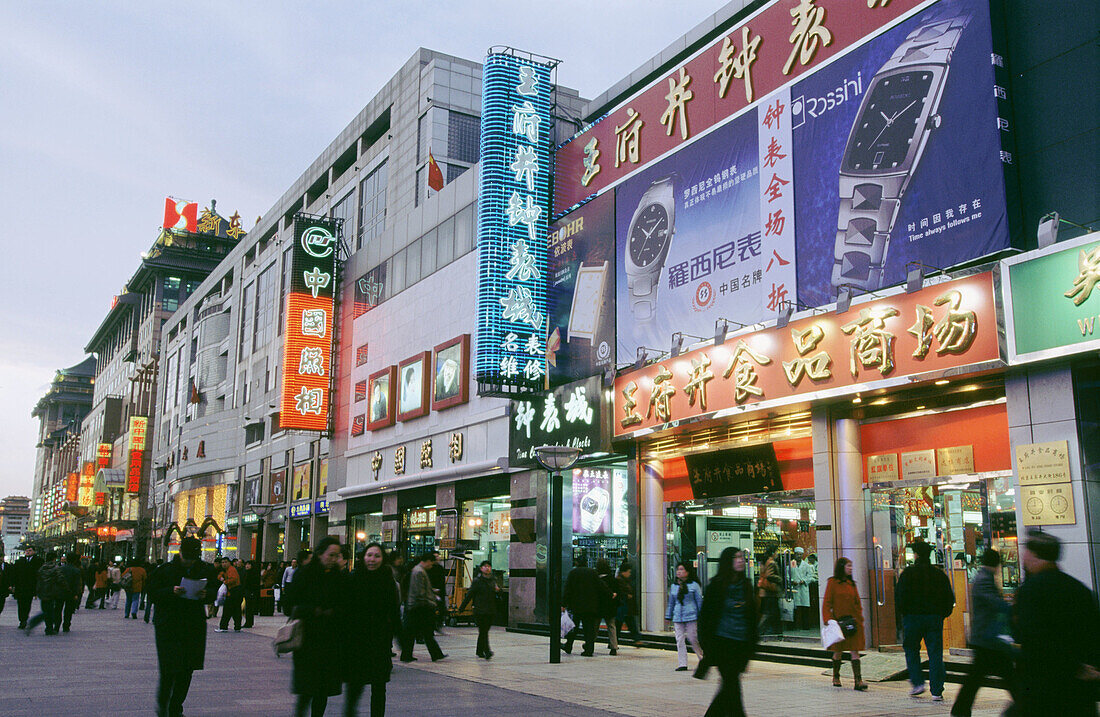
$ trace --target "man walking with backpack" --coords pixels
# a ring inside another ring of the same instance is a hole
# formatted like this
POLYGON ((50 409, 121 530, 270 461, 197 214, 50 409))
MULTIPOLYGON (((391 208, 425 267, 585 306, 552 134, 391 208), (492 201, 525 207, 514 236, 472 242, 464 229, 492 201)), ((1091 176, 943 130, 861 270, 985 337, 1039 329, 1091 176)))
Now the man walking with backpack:
POLYGON ((903 644, 911 687, 910 696, 917 697, 925 691, 925 682, 920 657, 920 645, 923 640, 928 653, 931 694, 934 701, 942 701, 945 678, 943 658, 943 621, 953 610, 955 598, 946 574, 939 568, 930 563, 931 545, 919 539, 911 545, 916 561, 904 570, 897 583, 895 597, 903 622, 903 644))

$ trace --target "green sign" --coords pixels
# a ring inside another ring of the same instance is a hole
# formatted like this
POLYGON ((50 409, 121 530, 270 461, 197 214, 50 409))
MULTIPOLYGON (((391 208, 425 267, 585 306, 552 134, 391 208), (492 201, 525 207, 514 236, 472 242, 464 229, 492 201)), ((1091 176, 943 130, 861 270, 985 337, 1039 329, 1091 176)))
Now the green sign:
POLYGON ((1008 345, 1010 363, 1015 364, 1047 359, 1100 349, 1100 232, 1007 259, 1002 262, 1002 271, 1008 345))

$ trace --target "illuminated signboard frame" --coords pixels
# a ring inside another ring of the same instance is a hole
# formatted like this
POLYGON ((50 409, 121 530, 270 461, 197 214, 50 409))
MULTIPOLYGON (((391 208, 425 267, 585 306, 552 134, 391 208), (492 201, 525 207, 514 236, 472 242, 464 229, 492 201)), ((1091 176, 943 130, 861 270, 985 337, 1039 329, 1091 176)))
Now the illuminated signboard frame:
POLYGON ((329 433, 335 310, 334 301, 338 265, 337 256, 343 220, 300 214, 294 217, 294 239, 291 251, 291 281, 287 298, 283 366, 283 387, 280 414, 281 428, 329 433))
POLYGON ((484 64, 480 145, 481 149, 478 225, 479 270, 476 375, 481 395, 507 395, 544 389, 547 370, 546 350, 547 320, 546 283, 547 270, 546 251, 550 188, 551 98, 553 61, 549 64, 502 52, 490 52, 484 64))
POLYGON ((131 416, 129 426, 129 444, 127 453, 128 457, 126 480, 126 490, 130 493, 137 493, 141 491, 144 457, 146 446, 146 435, 148 427, 148 418, 143 416, 131 416))

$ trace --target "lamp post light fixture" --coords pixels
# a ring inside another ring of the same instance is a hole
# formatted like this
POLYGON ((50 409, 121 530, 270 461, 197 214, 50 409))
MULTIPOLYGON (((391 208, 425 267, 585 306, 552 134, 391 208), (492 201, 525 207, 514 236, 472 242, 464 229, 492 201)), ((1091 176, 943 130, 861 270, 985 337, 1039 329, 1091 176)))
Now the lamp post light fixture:
POLYGON ((257 555, 251 559, 262 560, 265 526, 265 521, 280 504, 250 504, 249 508, 260 520, 258 524, 258 537, 256 549, 257 555))
POLYGON ((563 514, 563 472, 571 468, 580 457, 581 449, 574 447, 545 445, 534 449, 536 461, 550 473, 550 508, 548 558, 548 618, 550 634, 550 649, 549 660, 550 664, 560 664, 561 648, 562 546, 563 514))

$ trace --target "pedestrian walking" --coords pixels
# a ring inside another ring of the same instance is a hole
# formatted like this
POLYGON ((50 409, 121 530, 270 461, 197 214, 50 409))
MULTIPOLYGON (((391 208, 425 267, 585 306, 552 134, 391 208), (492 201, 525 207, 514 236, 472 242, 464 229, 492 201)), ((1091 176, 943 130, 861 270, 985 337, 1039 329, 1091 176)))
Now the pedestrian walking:
POLYGON ((123 618, 137 619, 138 607, 147 576, 146 572, 139 560, 132 560, 121 575, 121 586, 125 594, 124 613, 123 618))
POLYGON ((82 577, 87 590, 87 597, 84 605, 85 609, 92 609, 94 605, 96 593, 96 579, 97 563, 89 558, 85 557, 82 561, 82 577))
POLYGON ((416 640, 421 639, 425 644, 433 662, 446 658, 434 637, 435 613, 438 603, 429 578, 428 571, 435 563, 435 555, 429 552, 422 555, 418 563, 410 573, 407 599, 405 604, 404 627, 402 638, 401 662, 414 662, 413 650, 416 640))
POLYGON ((311 561, 312 553, 309 549, 303 549, 298 552, 296 559, 292 560, 292 564, 283 575, 283 589, 281 592, 281 606, 285 615, 290 616, 292 612, 293 604, 293 579, 297 575, 297 571, 306 566, 311 561))
POLYGON ((854 678, 854 690, 865 691, 869 688, 862 679, 860 657, 860 652, 865 649, 864 621, 859 593, 853 575, 853 565, 851 560, 841 556, 835 564, 833 576, 828 579, 822 607, 822 619, 824 624, 833 619, 839 623, 844 634, 844 639, 830 646, 833 670, 832 686, 841 687, 840 673, 844 652, 849 652, 854 678))
POLYGON ((385 552, 380 544, 372 542, 366 548, 350 579, 350 604, 346 627, 348 651, 344 660, 347 686, 344 712, 346 717, 357 715, 358 704, 367 685, 370 685, 370 717, 384 717, 386 705, 386 686, 392 671, 392 643, 400 622, 400 606, 397 583, 393 580, 391 570, 385 564, 385 552))
POLYGON ((689 640, 700 662, 704 654, 698 639, 698 619, 703 603, 703 594, 700 585, 694 578, 693 572, 686 563, 680 562, 675 567, 675 581, 670 590, 666 619, 672 623, 675 633, 678 661, 677 671, 687 671, 688 667, 687 648, 686 644, 689 640))
POLYGON ((437 551, 433 551, 434 560, 427 572, 431 586, 436 598, 437 605, 435 615, 435 629, 441 634, 447 616, 446 585, 446 572, 441 560, 440 555, 437 551))
POLYGON ((62 631, 66 633, 70 632, 73 614, 79 606, 83 590, 83 578, 80 566, 81 561, 80 554, 74 551, 67 555, 62 566, 62 571, 65 577, 68 592, 63 603, 62 612, 62 631))
POLYGON ((494 654, 490 648, 489 639, 489 632, 496 610, 496 595, 500 590, 493 575, 491 562, 485 559, 479 566, 478 574, 474 578, 458 610, 460 614, 472 600, 474 607, 474 621, 478 629, 478 639, 476 649, 477 657, 489 660, 494 654))
POLYGON ((578 633, 583 634, 583 645, 582 656, 593 656, 595 640, 602 610, 610 598, 609 590, 600 578, 596 570, 587 566, 586 559, 582 556, 576 559, 573 567, 566 579, 563 598, 563 610, 568 608, 573 616, 576 626, 567 636, 563 649, 566 653, 571 653, 573 645, 578 633))
POLYGON ((153 619, 159 674, 159 679, 156 697, 158 717, 182 717, 183 704, 187 696, 194 671, 204 669, 207 630, 204 604, 212 601, 214 596, 210 588, 216 584, 216 573, 214 567, 201 560, 201 545, 198 539, 188 535, 181 540, 179 553, 173 560, 158 567, 149 580, 149 596, 156 606, 153 619), (186 585, 192 586, 197 582, 206 587, 190 593, 186 585))
POLYGON ((45 635, 56 635, 60 628, 64 603, 71 593, 66 577, 61 568, 56 552, 50 550, 46 555, 45 561, 38 571, 35 591, 40 601, 41 612, 28 620, 24 631, 29 635, 40 623, 45 622, 45 635))
POLYGON ((721 685, 704 717, 745 717, 740 679, 756 646, 758 622, 758 610, 753 587, 746 574, 746 560, 744 551, 728 546, 720 555, 717 573, 707 586, 699 619, 699 633, 705 656, 704 664, 716 666, 721 676, 721 685))
POLYGON ((1017 667, 1018 689, 1012 713, 1029 717, 1073 717, 1096 714, 1096 687, 1100 682, 1100 622, 1095 595, 1083 584, 1060 570, 1061 542, 1053 535, 1032 530, 1028 535, 1021 557, 1026 576, 1016 595, 1014 614, 1014 631, 1021 653, 1017 667))
POLYGON ((222 572, 222 581, 227 591, 219 626, 214 632, 227 633, 230 619, 232 619, 234 626, 234 632, 240 632, 242 628, 241 603, 243 598, 243 589, 237 568, 228 559, 223 559, 222 572))
POLYGON ((324 714, 329 697, 340 694, 342 686, 345 628, 343 623, 348 613, 348 574, 339 569, 341 557, 341 544, 336 536, 326 536, 315 547, 315 559, 294 577, 295 597, 293 617, 302 621, 302 645, 293 654, 292 694, 297 695, 294 715, 318 717, 324 714))
POLYGON ((919 539, 911 544, 916 561, 902 572, 895 590, 895 600, 903 622, 903 643, 908 674, 911 685, 910 696, 917 697, 925 691, 925 681, 920 655, 920 645, 923 640, 928 655, 930 687, 933 701, 942 701, 945 677, 943 658, 943 621, 953 610, 955 598, 946 574, 939 568, 930 564, 931 544, 919 539))
POLYGON ((99 601, 99 609, 105 609, 108 595, 109 573, 106 565, 98 561, 93 569, 94 579, 95 601, 99 601))
MULTIPOLYGON (((153 602, 149 596, 149 579, 154 571, 164 564, 164 559, 158 559, 155 565, 150 564, 147 570, 147 578, 145 582, 145 588, 142 594, 143 606, 144 607, 143 620, 147 625, 150 621, 150 616, 153 609, 153 602)), ((206 590, 210 591, 212 589, 209 585, 206 590)))
POLYGON ((1013 686, 1012 659, 1008 643, 1000 637, 1009 633, 1008 621, 1011 613, 1011 607, 1003 597, 996 581, 996 573, 1000 563, 1000 555, 995 549, 987 548, 982 555, 980 567, 970 582, 970 635, 969 644, 974 656, 969 671, 952 707, 951 714, 956 717, 970 717, 975 695, 989 674, 996 674, 1002 677, 1011 690, 1013 686))
POLYGON ((119 600, 122 593, 121 576, 121 570, 116 562, 110 561, 108 567, 109 601, 112 609, 118 609, 119 600))
POLYGON ((776 547, 770 547, 766 552, 763 559, 756 585, 762 619, 759 631, 761 635, 782 635, 782 623, 780 619, 779 596, 782 581, 776 559, 776 547))
POLYGON ((259 563, 253 559, 247 563, 243 580, 243 591, 245 606, 244 628, 252 628, 254 624, 254 617, 259 611, 260 593, 262 585, 262 578, 259 563))
POLYGON ((15 598, 17 605, 19 625, 20 630, 26 628, 37 585, 38 572, 43 563, 33 547, 27 547, 24 551, 24 556, 15 561, 10 570, 10 586, 15 598))
POLYGON ((0 614, 2 614, 7 598, 10 592, 9 582, 11 566, 3 560, 3 555, 0 553, 0 614))
POLYGON ((599 578, 603 582, 607 589, 604 595, 604 603, 596 626, 597 632, 601 623, 605 624, 608 634, 609 654, 613 656, 618 653, 617 624, 618 602, 618 583, 610 564, 605 558, 599 558, 595 568, 599 578))
POLYGON ((630 629, 634 647, 637 648, 641 647, 641 638, 637 623, 636 611, 635 590, 632 575, 633 566, 628 562, 624 560, 620 566, 617 581, 617 599, 618 603, 616 619, 618 635, 622 636, 624 624, 630 629))

